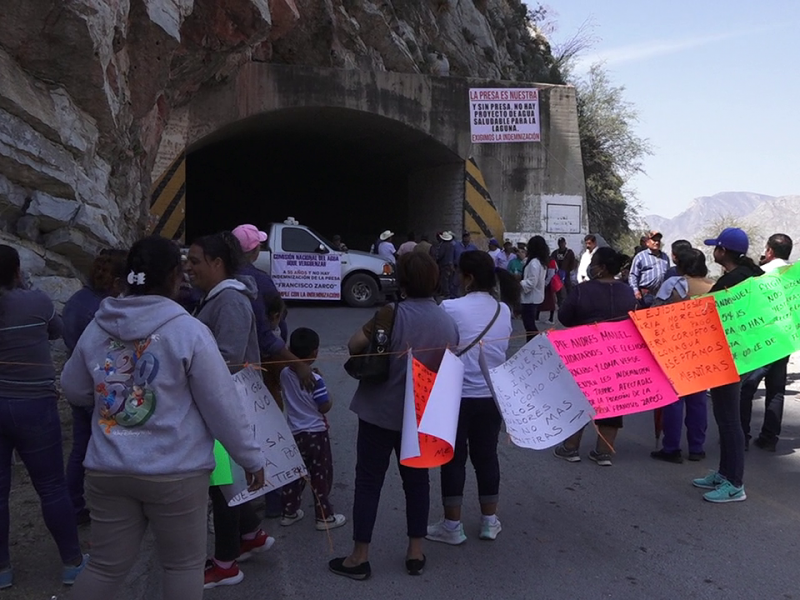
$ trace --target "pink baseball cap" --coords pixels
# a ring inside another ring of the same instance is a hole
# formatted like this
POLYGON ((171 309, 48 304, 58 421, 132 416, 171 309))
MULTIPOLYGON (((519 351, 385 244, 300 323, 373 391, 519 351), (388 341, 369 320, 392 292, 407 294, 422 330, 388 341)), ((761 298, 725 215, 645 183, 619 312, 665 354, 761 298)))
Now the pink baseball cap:
POLYGON ((262 243, 267 241, 268 236, 265 232, 261 231, 255 226, 251 224, 244 224, 236 227, 232 232, 239 241, 243 251, 246 252, 250 252, 262 243))

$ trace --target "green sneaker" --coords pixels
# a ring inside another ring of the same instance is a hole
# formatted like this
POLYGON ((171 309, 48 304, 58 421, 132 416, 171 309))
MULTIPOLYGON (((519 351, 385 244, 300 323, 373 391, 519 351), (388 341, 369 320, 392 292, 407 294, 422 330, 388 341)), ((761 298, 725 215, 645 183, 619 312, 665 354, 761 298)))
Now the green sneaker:
POLYGON ((718 471, 711 470, 705 477, 692 480, 692 485, 699 488, 713 490, 728 481, 724 477, 720 475, 718 471))
POLYGON ((743 485, 738 487, 727 481, 726 481, 715 489, 704 494, 703 498, 707 501, 715 503, 720 503, 737 502, 746 500, 746 495, 743 485))

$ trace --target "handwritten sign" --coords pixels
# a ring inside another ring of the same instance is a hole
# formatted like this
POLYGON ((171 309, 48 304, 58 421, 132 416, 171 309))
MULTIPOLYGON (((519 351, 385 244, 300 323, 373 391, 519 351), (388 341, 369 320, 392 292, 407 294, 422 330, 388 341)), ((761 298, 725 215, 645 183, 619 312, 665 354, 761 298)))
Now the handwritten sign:
POLYGON ((755 278, 751 278, 731 288, 713 294, 727 340, 739 373, 744 374, 788 356, 796 349, 797 326, 793 316, 789 311, 783 280, 779 274, 771 274, 755 278))
POLYGON ((780 277, 782 282, 787 304, 787 311, 793 318, 795 327, 792 331, 792 344, 795 351, 800 350, 800 263, 797 263, 780 271, 780 277))
POLYGON ((220 442, 215 440, 214 447, 215 468, 211 475, 210 482, 210 486, 228 485, 233 483, 231 460, 230 456, 220 442))
POLYGON ((234 375, 233 379, 245 408, 245 417, 252 426, 253 436, 261 447, 266 461, 265 474, 266 486, 252 493, 248 490, 244 471, 237 463, 232 463, 232 484, 220 487, 230 506, 235 506, 249 501, 307 475, 307 471, 285 418, 267 389, 260 374, 252 367, 247 367, 234 375))
POLYGON ((284 299, 304 299, 337 300, 341 299, 341 256, 336 253, 321 254, 315 253, 275 253, 272 258, 272 277, 278 290, 284 299))
POLYGON ((678 395, 683 396, 739 381, 739 376, 712 296, 699 298, 629 313, 631 318, 659 364, 666 374, 678 395))
POLYGON ((489 369, 482 351, 480 356, 481 368, 505 422, 507 432, 515 445, 526 448, 545 449, 558 444, 585 426, 596 413, 566 367, 548 338, 540 335, 531 340, 511 358, 499 367, 489 369))
POLYGON ((594 408, 598 418, 606 418, 650 410, 672 403, 678 399, 666 376, 658 364, 632 321, 626 320, 620 322, 602 323, 577 327, 565 330, 550 332, 548 336, 580 388, 594 408))
POLYGON ((402 465, 418 468, 435 468, 452 460, 457 431, 464 371, 464 364, 449 349, 444 355, 438 373, 434 373, 413 357, 413 353, 409 351, 401 444, 400 460, 402 465))
POLYGON ((541 141, 541 128, 539 118, 539 97, 537 88, 511 88, 489 89, 474 88, 469 90, 471 143, 536 142, 541 141))

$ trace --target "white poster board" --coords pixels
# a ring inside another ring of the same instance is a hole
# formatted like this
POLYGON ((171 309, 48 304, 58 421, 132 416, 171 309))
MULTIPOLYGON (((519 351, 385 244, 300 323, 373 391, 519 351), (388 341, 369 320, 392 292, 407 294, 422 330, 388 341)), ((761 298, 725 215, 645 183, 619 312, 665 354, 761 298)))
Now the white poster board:
POLYGON ((546 206, 546 230, 548 233, 567 234, 579 234, 581 231, 581 206, 562 204, 552 204, 548 203, 546 206))
POLYGON ((500 143, 537 142, 541 141, 541 130, 539 112, 538 88, 501 88, 497 89, 481 88, 471 88, 469 92, 471 143, 500 143))
POLYGON ((339 255, 334 253, 323 254, 311 253, 284 253, 274 253, 272 257, 271 275, 279 292, 284 299, 302 299, 335 300, 341 300, 341 259, 339 255))
POLYGON ((595 412, 548 338, 544 334, 536 336, 501 366, 489 370, 482 351, 480 358, 481 367, 505 422, 506 430, 514 444, 521 447, 535 449, 547 449, 560 443, 589 423, 595 412))
POLYGON ((254 492, 248 491, 244 470, 231 460, 233 483, 220 488, 230 506, 236 506, 275 490, 289 483, 307 475, 307 470, 284 416, 264 384, 261 374, 253 367, 247 367, 234 375, 233 379, 244 405, 245 415, 252 427, 253 435, 261 447, 266 461, 265 474, 266 486, 254 492))

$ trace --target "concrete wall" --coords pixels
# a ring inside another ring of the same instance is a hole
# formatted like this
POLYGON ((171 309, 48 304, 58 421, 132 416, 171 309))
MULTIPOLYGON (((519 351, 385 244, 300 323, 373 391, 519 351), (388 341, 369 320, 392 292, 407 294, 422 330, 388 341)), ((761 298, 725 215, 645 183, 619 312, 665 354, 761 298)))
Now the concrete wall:
POLYGON ((547 206, 554 198, 566 199, 563 203, 579 203, 581 208, 579 220, 581 233, 588 231, 574 89, 560 86, 539 86, 542 141, 537 143, 473 144, 470 140, 468 90, 472 87, 521 87, 519 83, 397 73, 287 66, 253 62, 244 65, 235 77, 220 85, 202 90, 183 108, 173 111, 156 162, 155 180, 183 148, 195 149, 246 131, 249 118, 271 111, 301 107, 337 107, 369 112, 400 122, 417 132, 420 140, 432 137, 463 160, 473 156, 484 175, 489 191, 504 220, 507 231, 545 233, 547 206))

